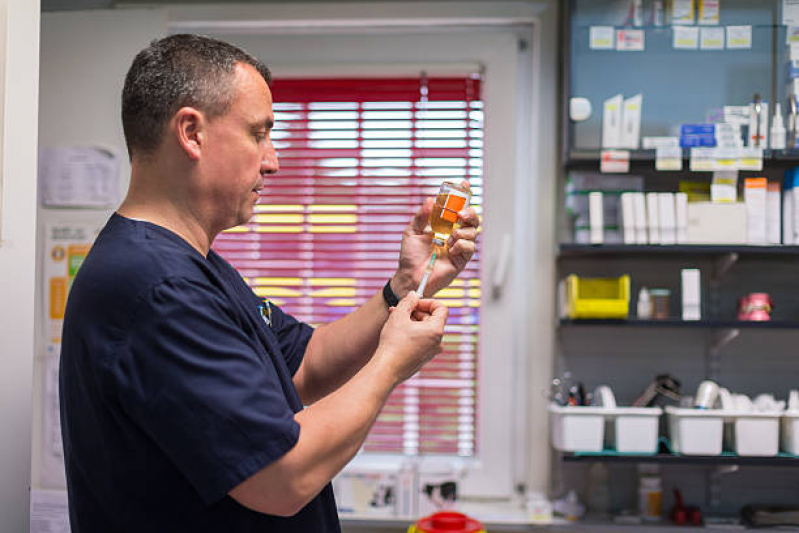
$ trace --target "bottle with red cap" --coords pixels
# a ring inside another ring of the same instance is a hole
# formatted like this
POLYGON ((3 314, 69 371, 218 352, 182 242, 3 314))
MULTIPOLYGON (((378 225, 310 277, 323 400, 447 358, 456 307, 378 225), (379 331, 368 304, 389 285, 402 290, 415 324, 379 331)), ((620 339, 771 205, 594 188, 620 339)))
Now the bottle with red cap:
POLYGON ((429 516, 419 519, 416 524, 409 527, 408 533, 486 533, 482 524, 478 521, 460 513, 459 512, 439 512, 429 516))

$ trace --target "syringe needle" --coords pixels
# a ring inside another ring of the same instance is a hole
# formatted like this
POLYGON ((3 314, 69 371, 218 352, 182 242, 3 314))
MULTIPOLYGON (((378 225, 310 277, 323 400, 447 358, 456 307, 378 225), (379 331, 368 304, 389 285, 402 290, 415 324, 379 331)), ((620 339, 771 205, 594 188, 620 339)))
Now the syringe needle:
POLYGON ((429 276, 433 269, 435 258, 436 260, 436 250, 434 249, 431 259, 426 269, 422 279, 416 292, 420 298, 424 298, 424 292, 429 276))

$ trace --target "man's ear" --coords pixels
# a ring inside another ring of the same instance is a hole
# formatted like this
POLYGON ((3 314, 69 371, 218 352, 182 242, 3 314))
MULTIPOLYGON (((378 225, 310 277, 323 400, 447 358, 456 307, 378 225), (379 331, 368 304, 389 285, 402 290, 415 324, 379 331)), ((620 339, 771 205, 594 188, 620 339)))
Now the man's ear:
POLYGON ((183 107, 175 114, 173 122, 178 143, 188 157, 192 160, 198 160, 201 154, 205 139, 205 134, 204 129, 207 123, 204 114, 195 108, 191 107, 183 107))

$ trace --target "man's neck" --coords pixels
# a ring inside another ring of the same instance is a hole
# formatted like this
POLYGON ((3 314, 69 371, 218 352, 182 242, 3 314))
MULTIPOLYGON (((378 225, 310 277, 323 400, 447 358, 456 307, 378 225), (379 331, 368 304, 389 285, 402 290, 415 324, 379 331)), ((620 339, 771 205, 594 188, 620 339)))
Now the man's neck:
POLYGON ((144 205, 140 203, 126 201, 116 210, 118 214, 124 217, 148 222, 166 228, 179 236, 205 257, 208 253, 210 248, 211 240, 195 221, 163 205, 151 201, 144 205))
POLYGON ((126 198, 116 212, 124 217, 146 221, 165 228, 178 235, 205 257, 207 255, 214 237, 204 225, 200 216, 192 210, 189 202, 185 201, 172 190, 165 191, 159 187, 154 187, 152 183, 165 183, 165 181, 154 179, 142 179, 141 174, 137 177, 135 169, 131 179, 131 184, 126 198))

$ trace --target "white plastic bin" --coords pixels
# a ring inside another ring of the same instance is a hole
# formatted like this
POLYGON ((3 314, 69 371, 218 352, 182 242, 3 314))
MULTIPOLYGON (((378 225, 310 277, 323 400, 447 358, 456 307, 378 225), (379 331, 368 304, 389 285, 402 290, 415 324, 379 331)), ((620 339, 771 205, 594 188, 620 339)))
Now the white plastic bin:
POLYGON ((549 407, 550 416, 552 445, 558 450, 568 452, 600 452, 603 448, 605 413, 607 409, 600 407, 574 406, 559 406, 552 403, 549 407))
POLYGON ((627 453, 655 454, 658 450, 658 440, 659 418, 662 413, 662 409, 658 407, 620 407, 618 408, 606 409, 606 416, 613 420, 613 434, 612 445, 617 452, 627 453))
POLYGON ((799 456, 799 412, 793 411, 785 411, 782 416, 781 439, 781 447, 784 452, 799 456))
POLYGON ((741 456, 776 456, 779 451, 779 429, 781 413, 734 412, 730 414, 729 410, 726 417, 732 428, 730 447, 735 453, 741 456))
POLYGON ((722 448, 725 412, 720 410, 710 410, 686 408, 678 408, 667 405, 666 410, 668 417, 669 434, 674 451, 686 455, 705 455, 712 456, 721 454, 722 448))

